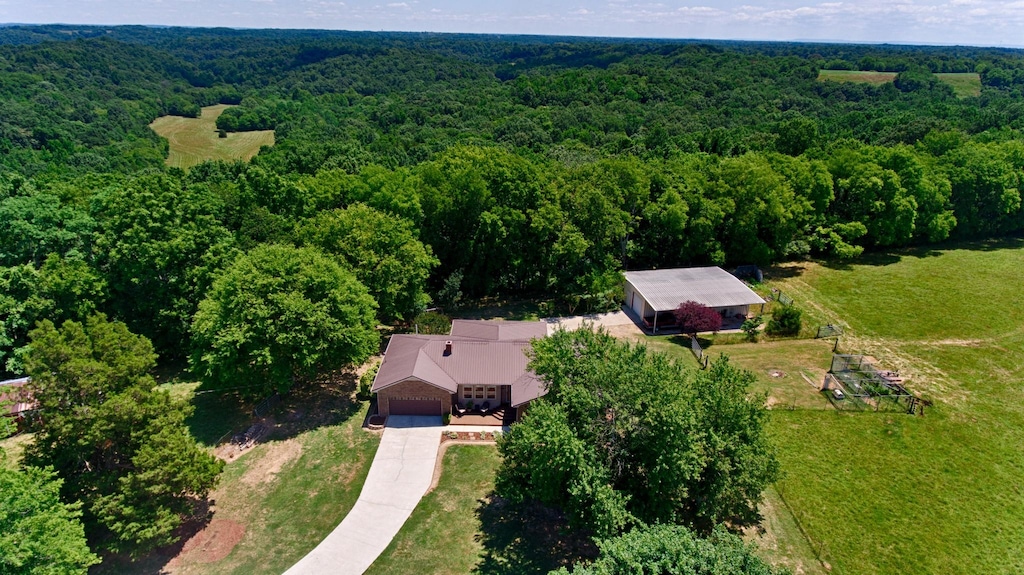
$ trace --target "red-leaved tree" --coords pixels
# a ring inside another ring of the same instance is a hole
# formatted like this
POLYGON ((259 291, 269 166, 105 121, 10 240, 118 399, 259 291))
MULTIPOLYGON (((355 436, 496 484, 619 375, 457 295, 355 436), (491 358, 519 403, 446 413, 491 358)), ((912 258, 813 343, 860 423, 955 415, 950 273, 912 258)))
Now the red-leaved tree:
POLYGON ((721 329, 722 319, 718 312, 700 303, 692 301, 687 301, 680 304, 673 312, 674 315, 683 332, 696 334, 698 332, 716 332, 721 329))

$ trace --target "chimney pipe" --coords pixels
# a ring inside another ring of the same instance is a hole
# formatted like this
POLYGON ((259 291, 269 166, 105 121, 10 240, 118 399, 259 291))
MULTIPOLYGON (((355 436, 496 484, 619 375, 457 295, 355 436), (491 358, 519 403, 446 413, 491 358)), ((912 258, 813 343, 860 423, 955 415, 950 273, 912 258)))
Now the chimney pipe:
POLYGON ((445 346, 444 355, 446 356, 451 355, 452 351, 452 346, 453 342, 449 340, 445 342, 445 346))

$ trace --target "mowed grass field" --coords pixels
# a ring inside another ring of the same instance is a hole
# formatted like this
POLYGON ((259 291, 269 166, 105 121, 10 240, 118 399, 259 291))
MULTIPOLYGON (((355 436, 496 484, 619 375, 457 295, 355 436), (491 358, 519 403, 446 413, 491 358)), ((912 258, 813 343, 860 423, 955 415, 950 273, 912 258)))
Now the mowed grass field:
POLYGON ((843 70, 819 70, 818 81, 852 82, 861 83, 866 83, 874 85, 880 85, 892 82, 896 76, 896 72, 855 71, 843 70))
MULTIPOLYGON (((897 74, 893 72, 860 71, 838 70, 819 70, 818 81, 853 82, 880 85, 892 82, 897 74)), ((982 88, 980 77, 977 73, 936 73, 936 78, 952 87, 957 97, 961 98, 979 96, 982 88)))
MULTIPOLYGON (((771 425, 786 476, 776 487, 810 539, 809 544, 835 573, 1015 573, 1024 571, 1024 350, 1024 300, 1018 271, 1024 267, 1024 241, 1009 240, 932 250, 917 250, 869 258, 852 265, 833 269, 816 264, 797 264, 777 269, 775 283, 817 316, 836 318, 849 330, 840 343, 843 351, 869 354, 908 377, 908 388, 936 402, 920 417, 898 414, 840 413, 827 409, 775 409, 771 425)), ((794 355, 779 345, 779 359, 761 358, 757 367, 789 361, 794 355)), ((730 353, 739 361, 752 353, 737 345, 730 353)), ((820 367, 811 359, 807 368, 820 367)))
POLYGON ((200 118, 188 118, 176 116, 164 116, 156 119, 149 125, 154 132, 168 140, 170 147, 166 165, 186 169, 208 160, 247 160, 256 155, 261 147, 274 145, 274 131, 229 132, 226 138, 217 137, 216 119, 229 105, 220 104, 203 108, 200 118))
POLYGON ((960 98, 980 96, 982 86, 980 76, 976 73, 938 73, 934 75, 941 81, 950 85, 953 89, 955 94, 960 98))

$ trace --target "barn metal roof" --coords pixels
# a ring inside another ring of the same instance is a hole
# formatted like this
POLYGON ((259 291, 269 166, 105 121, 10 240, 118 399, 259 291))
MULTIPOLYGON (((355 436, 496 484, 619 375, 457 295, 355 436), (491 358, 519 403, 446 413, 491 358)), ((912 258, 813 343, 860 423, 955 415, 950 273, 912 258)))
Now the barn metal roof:
POLYGON ((675 309, 683 302, 694 301, 712 308, 761 304, 766 302, 742 282, 724 270, 718 267, 697 267, 625 272, 626 281, 633 286, 656 311, 669 311, 675 309))

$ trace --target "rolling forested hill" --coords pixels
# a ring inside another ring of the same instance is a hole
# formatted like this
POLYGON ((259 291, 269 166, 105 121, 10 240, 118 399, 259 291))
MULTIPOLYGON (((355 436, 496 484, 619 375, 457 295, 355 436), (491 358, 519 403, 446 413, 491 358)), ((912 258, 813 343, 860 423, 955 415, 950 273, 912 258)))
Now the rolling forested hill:
POLYGON ((267 242, 312 246, 343 258, 363 276, 385 322, 409 318, 431 299, 442 304, 493 294, 543 296, 571 309, 603 308, 615 299, 619 270, 695 264, 763 263, 809 256, 844 259, 872 249, 1019 233, 1024 227, 1020 190, 1024 176, 1024 53, 1007 49, 594 39, 546 37, 127 27, 15 26, 0 28, 0 365, 17 374, 28 331, 39 319, 77 319, 102 310, 152 339, 165 358, 187 354, 192 318, 215 277, 238 255, 267 242), (248 163, 208 162, 186 172, 164 166, 168 145, 147 126, 160 115, 198 116, 201 106, 231 104, 216 122, 225 131, 275 130, 275 144, 248 163), (820 70, 892 71, 894 81, 875 84, 820 81, 820 70), (959 97, 936 73, 978 73, 982 83, 980 96, 959 97), (359 222, 379 222, 400 245, 376 242, 359 222), (396 288, 393 277, 411 278, 396 288))

